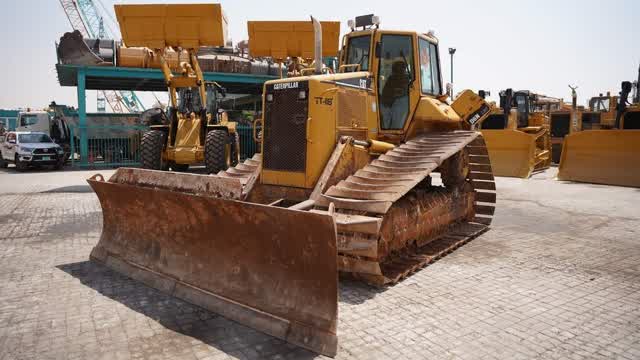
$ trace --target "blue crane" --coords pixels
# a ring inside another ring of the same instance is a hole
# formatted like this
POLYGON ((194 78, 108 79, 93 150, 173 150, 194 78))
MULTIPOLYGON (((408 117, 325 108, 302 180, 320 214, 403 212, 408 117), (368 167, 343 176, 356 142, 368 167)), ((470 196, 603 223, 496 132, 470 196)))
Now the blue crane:
MULTIPOLYGON (((93 0, 59 0, 62 7, 73 29, 80 31, 84 38, 94 38, 103 39, 109 37, 114 38, 116 34, 106 32, 104 21, 93 0)), ((140 112, 144 110, 144 106, 134 92, 127 91, 102 90, 98 92, 97 107, 98 111, 104 111, 106 107, 105 102, 109 104, 113 111, 118 113, 127 112, 140 112)))

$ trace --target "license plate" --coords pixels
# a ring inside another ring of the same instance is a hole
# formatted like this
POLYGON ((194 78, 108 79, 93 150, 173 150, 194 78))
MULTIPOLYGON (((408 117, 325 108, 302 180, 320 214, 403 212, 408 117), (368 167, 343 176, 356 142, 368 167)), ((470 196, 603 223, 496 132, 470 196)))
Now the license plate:
POLYGON ((50 157, 48 156, 43 156, 42 159, 43 160, 45 161, 50 160, 50 157))

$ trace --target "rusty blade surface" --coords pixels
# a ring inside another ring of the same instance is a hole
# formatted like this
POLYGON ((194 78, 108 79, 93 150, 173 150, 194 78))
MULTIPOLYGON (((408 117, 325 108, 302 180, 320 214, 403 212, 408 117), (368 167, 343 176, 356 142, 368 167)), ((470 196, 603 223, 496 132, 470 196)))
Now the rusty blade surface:
POLYGON ((94 179, 87 180, 100 200, 103 212, 103 231, 99 242, 92 252, 91 258, 146 284, 256 329, 319 353, 334 357, 337 349, 336 327, 337 315, 337 275, 336 224, 330 215, 272 207, 250 203, 127 184, 99 181, 94 179))

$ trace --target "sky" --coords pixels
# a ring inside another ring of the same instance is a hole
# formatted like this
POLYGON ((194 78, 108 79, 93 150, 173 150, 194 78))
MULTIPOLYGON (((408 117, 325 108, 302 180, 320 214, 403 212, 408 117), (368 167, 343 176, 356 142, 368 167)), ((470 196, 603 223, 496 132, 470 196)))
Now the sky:
MULTIPOLYGON (((234 43, 247 38, 246 22, 250 20, 308 20, 310 14, 321 20, 342 22, 342 33, 347 31, 346 21, 359 15, 373 13, 381 17, 381 28, 425 32, 433 30, 440 41, 443 80, 450 83, 449 46, 457 49, 454 59, 454 87, 456 92, 465 88, 490 90, 495 100, 499 91, 506 88, 525 89, 570 101, 569 83, 578 86, 579 104, 584 104, 589 97, 608 91, 618 93, 621 80, 637 80, 640 57, 640 26, 637 21, 640 13, 640 0, 599 1, 595 0, 481 1, 471 0, 429 1, 344 1, 324 0, 315 5, 311 2, 219 0, 229 20, 229 33, 234 43)), ((76 89, 72 87, 61 87, 57 81, 55 43, 71 27, 58 0, 21 0, 12 2, 0 14, 0 41, 3 51, 0 61, 0 108, 43 108, 53 100, 60 104, 77 105, 76 89)), ((113 3, 155 3, 163 1, 94 0, 102 11, 100 3, 113 14, 113 3)), ((89 111, 95 110, 96 94, 92 91, 87 93, 87 106, 89 111)), ((154 103, 153 95, 148 93, 140 95, 147 108, 154 103)), ((191 3, 199 0, 173 0, 169 3, 191 3)), ((162 99, 166 98, 165 93, 155 93, 162 99)), ((112 28, 117 26, 105 15, 112 28)))

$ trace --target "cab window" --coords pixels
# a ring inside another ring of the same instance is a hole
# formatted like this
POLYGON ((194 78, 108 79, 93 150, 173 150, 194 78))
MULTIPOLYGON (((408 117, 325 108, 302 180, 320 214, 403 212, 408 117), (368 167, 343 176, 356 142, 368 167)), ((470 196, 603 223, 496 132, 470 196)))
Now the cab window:
MULTIPOLYGON (((360 71, 368 71, 369 67, 370 51, 371 36, 367 35, 366 36, 362 36, 350 38, 349 40, 347 50, 348 48, 346 63, 350 65, 356 64, 360 64, 360 71)), ((357 68, 351 67, 346 69, 347 72, 357 71, 357 68)))
POLYGON ((37 115, 24 115, 20 117, 20 126, 26 126, 33 125, 38 123, 38 119, 37 115))
POLYGON ((437 95, 441 95, 441 89, 440 78, 437 49, 436 45, 424 39, 419 39, 420 63, 421 89, 423 94, 437 95))
POLYGON ((381 128, 388 130, 397 130, 403 128, 409 113, 409 89, 415 78, 413 56, 413 48, 412 37, 409 35, 382 35, 380 43, 380 60, 378 74, 378 92, 381 128))

